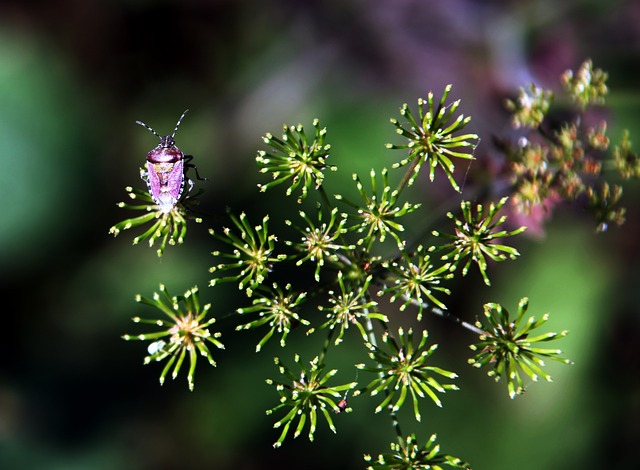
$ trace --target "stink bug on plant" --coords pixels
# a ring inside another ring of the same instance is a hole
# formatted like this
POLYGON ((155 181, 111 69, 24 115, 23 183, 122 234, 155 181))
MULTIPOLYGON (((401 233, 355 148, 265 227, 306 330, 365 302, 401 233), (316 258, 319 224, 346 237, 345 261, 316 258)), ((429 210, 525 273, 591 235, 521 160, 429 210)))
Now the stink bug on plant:
POLYGON ((147 154, 146 171, 141 171, 141 177, 147 184, 149 192, 153 200, 160 208, 163 213, 169 213, 178 202, 183 192, 186 178, 190 191, 193 186, 193 181, 185 177, 187 168, 194 168, 196 176, 200 181, 207 178, 201 178, 194 164, 188 164, 194 157, 190 155, 186 155, 176 146, 174 138, 180 124, 188 111, 188 109, 183 112, 177 123, 172 135, 162 137, 150 126, 140 121, 135 122, 150 131, 160 139, 160 144, 147 154))

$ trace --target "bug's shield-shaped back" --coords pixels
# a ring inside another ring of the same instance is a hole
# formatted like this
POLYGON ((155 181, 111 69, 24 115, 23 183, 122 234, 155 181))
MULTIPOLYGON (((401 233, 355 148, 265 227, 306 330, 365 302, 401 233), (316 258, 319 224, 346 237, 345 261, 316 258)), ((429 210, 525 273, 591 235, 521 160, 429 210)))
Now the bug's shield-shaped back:
POLYGON ((155 163, 147 162, 147 182, 149 191, 155 203, 159 205, 162 212, 166 213, 170 212, 177 203, 182 193, 184 186, 184 165, 183 160, 179 160, 173 163, 155 163))

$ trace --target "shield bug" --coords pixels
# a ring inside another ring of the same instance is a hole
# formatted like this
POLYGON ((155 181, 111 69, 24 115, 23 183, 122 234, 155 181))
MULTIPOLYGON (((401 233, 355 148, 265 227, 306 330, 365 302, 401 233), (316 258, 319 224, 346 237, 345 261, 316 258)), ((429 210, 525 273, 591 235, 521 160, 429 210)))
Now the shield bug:
POLYGON ((189 185, 189 192, 193 186, 193 181, 185 177, 187 168, 194 168, 197 179, 202 180, 194 164, 188 164, 194 157, 190 155, 186 155, 176 146, 174 137, 184 117, 188 111, 188 109, 183 112, 177 123, 172 135, 161 136, 150 126, 140 121, 135 122, 150 131, 160 139, 160 143, 146 155, 146 171, 141 172, 142 179, 147 183, 149 192, 153 200, 164 214, 170 212, 178 202, 183 192, 186 180, 189 185))

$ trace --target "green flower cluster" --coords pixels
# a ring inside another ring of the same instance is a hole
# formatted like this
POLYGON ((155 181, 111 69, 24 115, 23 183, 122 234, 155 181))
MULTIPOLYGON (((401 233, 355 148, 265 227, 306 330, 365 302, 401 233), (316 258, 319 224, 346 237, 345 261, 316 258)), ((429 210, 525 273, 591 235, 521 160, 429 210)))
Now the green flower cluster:
POLYGON ((463 115, 453 118, 460 104, 460 99, 449 105, 445 104, 452 85, 447 85, 440 100, 436 105, 434 94, 429 92, 426 99, 418 99, 418 118, 414 117, 413 113, 406 103, 400 108, 400 113, 406 122, 404 124, 392 117, 391 123, 395 126, 398 134, 408 139, 408 144, 387 144, 387 148, 394 149, 409 149, 409 156, 393 167, 398 168, 410 164, 410 169, 406 183, 412 185, 423 164, 428 163, 430 181, 434 180, 436 167, 440 167, 445 173, 451 185, 456 191, 460 191, 460 187, 453 177, 455 166, 451 158, 458 158, 473 160, 473 152, 478 143, 479 139, 476 134, 458 134, 472 119, 463 115))
POLYGON ((385 392, 385 398, 376 408, 376 413, 388 406, 395 413, 402 407, 408 395, 412 397, 414 415, 417 421, 421 421, 421 415, 419 411, 419 400, 428 396, 439 408, 443 405, 435 392, 444 393, 448 390, 459 390, 455 384, 441 384, 433 375, 439 375, 449 379, 455 379, 457 374, 429 364, 429 358, 437 348, 436 344, 425 348, 428 336, 427 330, 423 330, 419 344, 416 348, 413 341, 413 332, 411 328, 406 334, 401 327, 398 331, 398 339, 386 331, 382 336, 382 341, 387 348, 382 348, 368 343, 370 351, 369 356, 377 364, 373 367, 368 367, 363 364, 356 365, 361 370, 371 372, 377 375, 365 388, 373 397, 381 392, 385 392), (398 395, 395 404, 390 404, 398 395))
POLYGON ((326 161, 329 156, 330 145, 324 143, 326 132, 326 128, 320 128, 319 122, 317 118, 313 122, 315 134, 314 140, 310 141, 307 136, 302 125, 294 126, 284 126, 282 140, 269 133, 263 137, 264 142, 271 148, 267 151, 259 150, 256 160, 262 173, 270 173, 273 179, 270 183, 258 185, 263 192, 272 187, 287 182, 291 183, 285 193, 290 196, 296 188, 301 187, 301 199, 305 198, 311 188, 317 189, 322 185, 324 178, 324 170, 329 169, 335 171, 335 167, 327 165, 326 161))
MULTIPOLYGON (((273 290, 269 290, 265 295, 261 295, 253 300, 253 306, 237 309, 237 313, 242 315, 252 313, 258 313, 258 318, 247 323, 237 326, 235 330, 242 330, 258 328, 266 324, 271 328, 260 341, 256 347, 256 352, 259 352, 265 344, 276 332, 281 334, 280 344, 283 348, 286 344, 286 339, 292 328, 300 324, 309 325, 309 321, 304 319, 299 316, 298 312, 301 306, 306 299, 307 293, 305 292, 287 294, 274 282, 273 290)), ((291 292, 291 285, 289 283, 285 287, 285 292, 291 292)))
POLYGON ((389 278, 391 285, 381 290, 378 295, 391 294, 390 302, 395 302, 400 296, 404 301, 403 305, 398 310, 403 311, 410 305, 418 306, 417 320, 421 321, 423 310, 429 306, 428 301, 442 309, 446 309, 446 305, 435 297, 434 290, 447 294, 452 293, 449 289, 440 285, 441 281, 450 279, 454 276, 451 272, 451 264, 447 263, 437 267, 432 263, 429 255, 425 253, 423 246, 419 245, 411 257, 405 250, 401 250, 401 259, 384 265, 389 271, 389 278))
POLYGON ((559 357, 562 351, 558 349, 539 348, 535 343, 548 342, 566 336, 568 332, 555 333, 551 332, 539 334, 532 336, 531 332, 545 324, 549 317, 546 313, 539 321, 530 316, 526 323, 522 321, 530 303, 526 297, 519 301, 517 316, 512 320, 508 311, 499 304, 489 303, 484 306, 484 313, 487 324, 477 321, 476 326, 485 330, 484 334, 480 335, 480 342, 469 346, 478 354, 469 360, 469 364, 479 368, 487 366, 492 367, 487 374, 497 380, 506 379, 509 396, 513 398, 518 394, 524 393, 525 389, 521 371, 535 381, 541 377, 550 382, 552 378, 541 368, 545 365, 543 358, 547 358, 568 364, 572 364, 570 360, 559 357))
POLYGON ((275 362, 279 369, 280 373, 286 377, 286 381, 267 379, 266 382, 270 385, 274 385, 280 396, 280 404, 266 412, 270 415, 283 408, 289 409, 286 415, 274 424, 274 428, 282 428, 281 434, 277 441, 273 444, 276 448, 281 446, 293 422, 297 418, 297 424, 294 434, 294 438, 298 437, 303 431, 308 421, 309 425, 308 438, 313 441, 319 414, 324 417, 331 430, 335 433, 336 429, 329 411, 336 413, 342 412, 343 407, 335 401, 348 391, 354 389, 358 383, 354 382, 329 387, 327 383, 337 372, 337 368, 324 373, 324 365, 320 363, 317 357, 310 362, 308 367, 302 363, 300 358, 297 354, 294 359, 300 370, 299 374, 292 372, 279 358, 275 358, 275 362))
POLYGON ((187 378, 190 390, 194 389, 194 375, 198 355, 204 356, 212 366, 217 366, 209 349, 208 344, 212 345, 220 349, 224 349, 224 345, 218 340, 220 333, 211 333, 208 328, 215 322, 215 318, 206 319, 212 304, 200 305, 198 288, 189 289, 183 296, 170 296, 164 285, 160 285, 160 293, 154 293, 152 300, 138 295, 136 301, 159 309, 168 317, 169 321, 158 319, 145 319, 138 317, 133 318, 134 323, 148 324, 160 327, 163 331, 133 335, 123 335, 123 339, 127 340, 154 341, 148 345, 148 355, 144 358, 144 363, 159 362, 166 360, 166 364, 160 375, 160 384, 163 384, 168 373, 172 369, 172 379, 176 378, 187 355, 190 363, 187 378))
POLYGON ((451 212, 446 215, 455 222, 455 234, 442 234, 437 231, 433 231, 433 236, 441 236, 453 241, 449 243, 432 249, 448 251, 441 259, 451 263, 452 269, 456 269, 465 259, 467 260, 462 269, 462 276, 466 275, 472 262, 477 265, 483 277, 485 284, 490 285, 490 281, 487 274, 487 257, 495 262, 499 262, 508 259, 514 259, 520 254, 515 248, 499 243, 502 239, 519 234, 526 230, 525 226, 511 231, 503 230, 497 230, 497 226, 502 225, 507 219, 506 215, 497 216, 509 198, 505 197, 496 204, 491 203, 486 213, 482 205, 478 204, 474 215, 470 201, 462 201, 461 208, 463 219, 457 219, 451 212))
MULTIPOLYGON (((411 434, 405 439, 399 438, 397 443, 391 443, 391 452, 379 455, 375 464, 368 466, 367 470, 412 470, 416 469, 431 470, 442 470, 443 465, 454 468, 471 469, 470 465, 458 458, 440 452, 440 445, 435 443, 437 435, 433 434, 422 447, 418 444, 418 440, 415 434, 411 434)), ((365 455, 365 461, 372 462, 373 458, 369 455, 365 455)))
POLYGON ((151 222, 151 226, 142 234, 134 238, 133 243, 135 245, 144 240, 148 240, 149 246, 153 247, 157 240, 161 241, 156 253, 161 258, 167 245, 183 244, 187 229, 187 220, 191 219, 200 224, 203 220, 194 214, 193 207, 198 204, 197 198, 201 195, 202 191, 192 195, 185 195, 169 212, 165 212, 153 200, 147 191, 126 187, 129 198, 140 204, 131 204, 124 202, 117 203, 118 207, 130 210, 145 211, 143 215, 127 219, 115 224, 109 229, 109 233, 115 236, 119 235, 121 231, 144 225, 151 222))
POLYGON ((215 256, 232 260, 226 263, 220 263, 210 268, 210 273, 233 271, 232 275, 221 277, 214 277, 210 282, 210 286, 225 282, 235 282, 240 290, 246 289, 246 293, 250 298, 254 289, 263 284, 273 264, 286 259, 286 255, 273 255, 275 246, 276 236, 269 233, 268 226, 269 216, 263 217, 262 224, 252 227, 245 213, 241 213, 239 217, 229 212, 230 217, 235 227, 235 229, 224 227, 221 234, 210 228, 210 234, 222 242, 233 247, 232 251, 215 251, 211 253, 215 256))

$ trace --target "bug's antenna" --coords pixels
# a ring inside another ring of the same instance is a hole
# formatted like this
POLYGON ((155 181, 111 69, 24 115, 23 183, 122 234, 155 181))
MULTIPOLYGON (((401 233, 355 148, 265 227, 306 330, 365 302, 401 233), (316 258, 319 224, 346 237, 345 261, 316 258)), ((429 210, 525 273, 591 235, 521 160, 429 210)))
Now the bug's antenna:
POLYGON ((171 137, 175 137, 176 131, 177 133, 178 128, 187 112, 190 110, 188 109, 186 109, 181 116, 178 121, 175 128, 173 133, 171 137))
POLYGON ((148 125, 140 121, 136 121, 136 123, 144 127, 150 131, 159 138, 161 139, 161 136, 152 128, 148 125))

